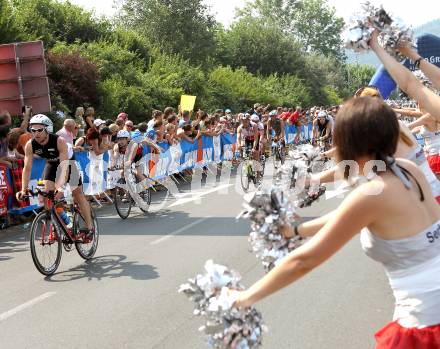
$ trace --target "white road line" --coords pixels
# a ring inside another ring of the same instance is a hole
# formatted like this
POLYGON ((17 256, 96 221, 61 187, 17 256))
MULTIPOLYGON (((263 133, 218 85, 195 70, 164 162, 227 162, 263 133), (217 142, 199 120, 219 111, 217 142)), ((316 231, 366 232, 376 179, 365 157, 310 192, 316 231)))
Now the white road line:
POLYGON ((161 243, 171 238, 172 237, 177 235, 205 221, 212 217, 206 217, 199 219, 179 229, 169 234, 151 242, 150 244, 152 245, 156 245, 161 243))
POLYGON ((34 306, 34 305, 43 301, 51 297, 57 293, 55 292, 47 292, 33 299, 14 308, 1 314, 0 315, 0 322, 1 322, 30 307, 34 306))
POLYGON ((233 184, 223 184, 225 185, 220 185, 211 189, 198 193, 196 193, 190 197, 178 199, 177 201, 168 206, 169 208, 177 206, 191 202, 196 201, 200 199, 204 196, 210 194, 214 192, 220 191, 223 189, 233 186, 233 184))

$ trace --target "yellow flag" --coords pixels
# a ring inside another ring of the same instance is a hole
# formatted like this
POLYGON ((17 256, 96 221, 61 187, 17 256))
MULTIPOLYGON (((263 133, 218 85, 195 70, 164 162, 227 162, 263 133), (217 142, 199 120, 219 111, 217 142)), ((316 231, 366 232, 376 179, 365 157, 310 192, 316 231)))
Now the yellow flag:
POLYGON ((194 109, 196 98, 196 96, 184 95, 182 95, 181 98, 180 104, 182 112, 183 111, 193 111, 194 109))

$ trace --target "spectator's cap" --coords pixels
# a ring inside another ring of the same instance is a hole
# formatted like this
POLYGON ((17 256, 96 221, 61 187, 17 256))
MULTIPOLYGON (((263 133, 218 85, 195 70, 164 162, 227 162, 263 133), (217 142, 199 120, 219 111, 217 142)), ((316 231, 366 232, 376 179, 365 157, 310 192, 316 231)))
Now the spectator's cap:
POLYGON ((277 112, 278 111, 274 110, 270 112, 269 115, 272 116, 277 116, 277 112))
POLYGON ((44 126, 49 133, 53 133, 53 123, 50 119, 50 118, 43 114, 37 114, 30 119, 29 124, 29 125, 40 124, 44 126))
POLYGON ((320 111, 318 114, 318 118, 323 119, 321 118, 325 118, 327 117, 327 113, 324 111, 320 111))
POLYGON ((131 135, 131 138, 134 142, 139 144, 140 143, 142 142, 144 138, 142 134, 139 130, 134 131, 131 135))
POLYGON ((233 112, 229 109, 226 109, 225 112, 227 114, 229 114, 233 112))
POLYGON ((256 122, 260 122, 260 119, 258 115, 254 114, 253 116, 252 114, 251 121, 256 122))
POLYGON ((251 117, 252 116, 248 113, 244 113, 243 115, 242 113, 242 119, 245 120, 246 118, 248 121, 251 117))
POLYGON ((118 114, 117 119, 121 119, 125 121, 128 119, 128 115, 124 112, 122 112, 118 114))
POLYGON ((119 132, 118 130, 117 138, 125 138, 129 139, 130 137, 130 133, 128 131, 124 130, 120 130, 119 132))
POLYGON ((105 121, 101 119, 97 119, 95 120, 94 121, 94 126, 98 128, 102 125, 106 124, 105 123, 105 121))

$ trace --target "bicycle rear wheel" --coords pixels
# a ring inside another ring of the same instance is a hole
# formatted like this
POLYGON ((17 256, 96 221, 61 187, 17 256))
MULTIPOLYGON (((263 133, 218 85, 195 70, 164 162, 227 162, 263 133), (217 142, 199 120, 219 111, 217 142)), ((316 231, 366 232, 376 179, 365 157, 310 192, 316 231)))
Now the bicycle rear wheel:
POLYGON ((34 265, 40 273, 46 276, 52 275, 57 269, 60 263, 62 254, 62 244, 58 225, 51 220, 51 214, 47 211, 43 211, 37 215, 32 224, 30 232, 30 249, 34 265))
POLYGON ((126 219, 129 216, 133 202, 130 195, 128 191, 120 187, 116 187, 113 191, 113 199, 116 210, 118 214, 122 219, 126 219))
POLYGON ((273 164, 275 169, 277 169, 280 165, 281 160, 280 159, 280 148, 278 146, 274 146, 276 147, 273 147, 272 155, 273 159, 273 164))
POLYGON ((74 234, 80 239, 75 242, 75 246, 79 255, 86 260, 92 259, 95 254, 98 246, 99 236, 99 228, 97 219, 93 209, 91 209, 92 220, 93 224, 93 229, 94 233, 92 238, 79 237, 78 235, 81 229, 88 228, 83 217, 80 212, 76 211, 73 218, 74 222, 74 234))

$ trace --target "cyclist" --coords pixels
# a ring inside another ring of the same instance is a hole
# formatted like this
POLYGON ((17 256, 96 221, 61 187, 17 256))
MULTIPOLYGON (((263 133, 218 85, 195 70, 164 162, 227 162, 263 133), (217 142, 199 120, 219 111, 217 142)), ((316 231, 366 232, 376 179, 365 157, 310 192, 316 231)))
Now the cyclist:
POLYGON ((21 201, 24 195, 29 194, 29 184, 34 156, 41 158, 46 159, 46 163, 43 176, 46 192, 55 192, 57 201, 63 196, 63 188, 65 184, 72 182, 72 194, 74 202, 78 205, 84 217, 86 229, 81 229, 81 233, 85 233, 87 237, 93 236, 93 223, 89 204, 83 192, 81 176, 76 163, 70 162, 75 160, 72 146, 66 143, 64 139, 53 133, 53 123, 46 115, 38 114, 31 118, 29 123, 32 139, 28 141, 25 147, 25 152, 24 167, 22 175, 22 190, 16 194, 17 199, 21 201), (61 172, 56 173, 59 167, 61 172))
POLYGON ((332 120, 325 111, 319 111, 317 118, 313 122, 312 135, 313 133, 313 139, 317 139, 324 143, 324 151, 328 150, 331 146, 332 132, 333 124, 332 120))
POLYGON ((276 142, 280 141, 283 147, 285 146, 285 125, 283 120, 282 119, 277 117, 277 112, 278 111, 274 110, 269 113, 269 118, 267 122, 266 137, 268 141, 272 140, 276 142))

